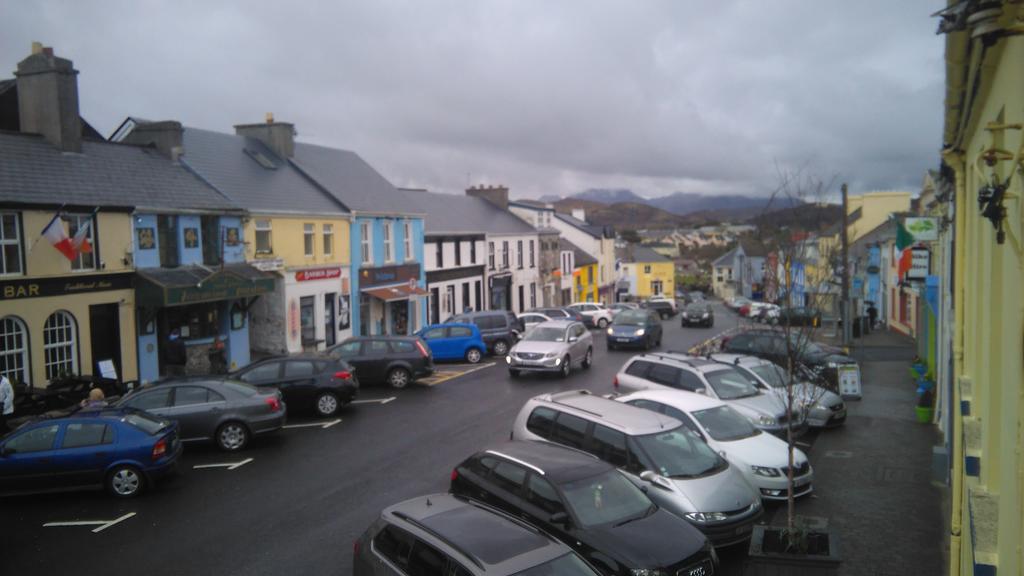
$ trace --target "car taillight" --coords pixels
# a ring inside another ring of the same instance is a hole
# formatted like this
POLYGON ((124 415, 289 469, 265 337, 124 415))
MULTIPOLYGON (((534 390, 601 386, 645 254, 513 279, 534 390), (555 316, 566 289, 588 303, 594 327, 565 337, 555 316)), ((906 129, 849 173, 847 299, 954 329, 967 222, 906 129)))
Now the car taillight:
POLYGON ((166 452, 167 447, 167 443, 166 438, 161 438, 154 446, 152 452, 152 459, 156 460, 163 456, 166 452))
POLYGON ((421 354, 424 358, 430 357, 429 356, 429 352, 426 347, 425 347, 421 341, 417 340, 415 343, 421 354))
POLYGON ((451 477, 450 478, 453 482, 457 480, 458 478, 458 473, 457 469, 453 469, 451 473, 451 477))
POLYGON ((613 380, 613 387, 617 389, 618 387, 619 389, 619 382, 617 376, 618 375, 616 375, 613 380))
POLYGON ((360 546, 360 541, 361 540, 357 539, 353 541, 353 551, 354 555, 358 555, 359 554, 360 546))
POLYGON ((343 370, 337 372, 332 376, 336 379, 346 380, 350 379, 352 375, 351 372, 343 370))
POLYGON ((270 412, 276 412, 280 410, 281 406, 280 402, 278 398, 271 396, 273 397, 268 397, 264 400, 266 404, 270 407, 270 412))

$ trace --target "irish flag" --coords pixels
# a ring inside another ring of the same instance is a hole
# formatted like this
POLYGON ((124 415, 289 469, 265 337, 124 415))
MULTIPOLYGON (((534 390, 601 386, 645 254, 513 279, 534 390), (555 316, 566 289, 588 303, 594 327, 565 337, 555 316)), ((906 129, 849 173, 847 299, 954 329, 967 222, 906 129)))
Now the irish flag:
POLYGON ((60 218, 59 212, 42 231, 42 236, 48 240, 51 244, 67 258, 73 261, 76 257, 76 251, 72 240, 66 234, 63 223, 60 218))
POLYGON ((911 267, 912 259, 912 253, 911 249, 915 238, 906 230, 902 221, 897 218, 896 222, 897 226, 897 232, 895 244, 896 248, 900 255, 898 262, 898 277, 902 279, 911 267))

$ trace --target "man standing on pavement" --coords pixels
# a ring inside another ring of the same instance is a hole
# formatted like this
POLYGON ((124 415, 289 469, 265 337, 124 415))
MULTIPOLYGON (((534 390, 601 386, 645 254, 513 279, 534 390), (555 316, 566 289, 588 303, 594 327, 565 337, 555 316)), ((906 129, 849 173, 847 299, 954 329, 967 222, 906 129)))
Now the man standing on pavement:
POLYGON ((7 423, 7 419, 13 414, 13 407, 14 393, 12 385, 6 376, 0 375, 0 435, 6 434, 9 430, 7 423))

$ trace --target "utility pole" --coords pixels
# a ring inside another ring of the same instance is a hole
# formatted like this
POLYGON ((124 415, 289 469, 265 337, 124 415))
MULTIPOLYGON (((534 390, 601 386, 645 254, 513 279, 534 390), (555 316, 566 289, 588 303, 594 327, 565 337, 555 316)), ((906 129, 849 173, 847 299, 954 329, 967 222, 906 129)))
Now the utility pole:
POLYGON ((842 197, 842 221, 840 243, 841 289, 840 306, 840 315, 843 327, 842 336, 842 344, 847 347, 850 343, 852 332, 849 295, 850 288, 849 281, 848 242, 848 191, 847 184, 843 183, 841 187, 842 197))

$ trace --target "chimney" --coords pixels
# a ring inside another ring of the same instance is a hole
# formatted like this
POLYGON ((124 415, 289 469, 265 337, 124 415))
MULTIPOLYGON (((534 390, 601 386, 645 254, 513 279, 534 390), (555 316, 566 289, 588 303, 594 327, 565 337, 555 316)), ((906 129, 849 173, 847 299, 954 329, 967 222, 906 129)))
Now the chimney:
POLYGON ((263 143, 281 158, 288 159, 294 157, 294 140, 295 132, 294 125, 290 123, 276 122, 272 113, 267 113, 265 123, 257 124, 235 125, 234 127, 237 135, 258 140, 263 143))
POLYGON ((491 186, 478 185, 480 186, 471 187, 466 190, 467 196, 482 198, 487 201, 503 210, 508 210, 508 199, 509 189, 503 185, 491 186))
POLYGON ((176 121, 157 121, 137 124, 121 142, 146 146, 152 145, 161 153, 176 162, 183 153, 183 129, 181 123, 176 121))
POLYGON ((572 211, 572 216, 575 218, 584 222, 586 222, 585 210, 581 208, 573 208, 572 211))
POLYGON ((70 60, 54 57, 52 48, 33 42, 31 55, 19 62, 15 73, 17 85, 20 128, 22 132, 40 134, 49 142, 63 151, 72 152, 81 152, 82 135, 77 86, 77 71, 70 60))

